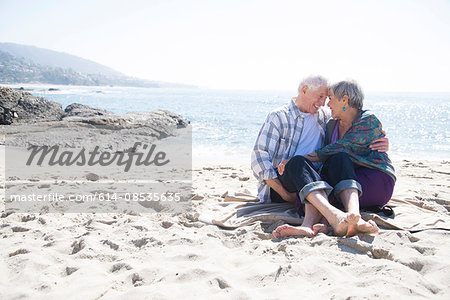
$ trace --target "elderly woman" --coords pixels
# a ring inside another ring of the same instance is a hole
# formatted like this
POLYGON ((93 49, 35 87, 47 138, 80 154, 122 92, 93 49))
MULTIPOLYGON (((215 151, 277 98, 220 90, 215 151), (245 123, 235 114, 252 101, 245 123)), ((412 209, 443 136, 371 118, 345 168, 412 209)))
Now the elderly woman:
MULTIPOLYGON (((381 123, 372 113, 362 110, 364 96, 359 86, 355 82, 343 81, 333 85, 329 90, 329 100, 328 105, 331 109, 333 118, 328 122, 325 139, 325 146, 313 153, 304 156, 312 162, 324 161, 320 175, 331 187, 326 191, 333 206, 317 202, 311 204, 315 207, 304 212, 307 223, 318 222, 323 215, 331 225, 337 235, 352 236, 360 232, 369 233, 376 233, 379 229, 373 221, 366 222, 360 219, 359 209, 372 206, 384 206, 391 198, 395 182, 394 169, 387 153, 370 150, 369 144, 375 139, 383 136, 381 123), (336 207, 342 206, 347 213, 343 214, 336 207), (332 187, 333 194, 329 195, 332 187)), ((295 227, 286 225, 278 227, 273 233, 275 237, 295 235, 310 235, 311 229, 314 235, 326 229, 324 225, 318 224, 309 229, 304 226, 295 227)), ((287 161, 283 161, 278 168, 279 174, 283 173, 287 161)), ((304 198, 303 203, 309 203, 304 198)))

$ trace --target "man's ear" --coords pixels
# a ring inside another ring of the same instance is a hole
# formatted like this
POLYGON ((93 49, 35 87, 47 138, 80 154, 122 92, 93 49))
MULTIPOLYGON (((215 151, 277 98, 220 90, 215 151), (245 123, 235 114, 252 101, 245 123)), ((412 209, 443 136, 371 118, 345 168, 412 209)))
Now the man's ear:
POLYGON ((302 87, 301 90, 303 94, 306 94, 306 92, 308 89, 308 88, 306 85, 302 87))

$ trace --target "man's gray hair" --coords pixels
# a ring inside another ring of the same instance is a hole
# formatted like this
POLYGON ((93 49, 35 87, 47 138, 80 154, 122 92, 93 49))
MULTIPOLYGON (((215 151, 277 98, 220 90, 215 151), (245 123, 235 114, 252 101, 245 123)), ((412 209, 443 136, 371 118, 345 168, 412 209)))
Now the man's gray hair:
POLYGON ((310 76, 302 80, 298 88, 298 93, 300 93, 303 86, 306 86, 314 90, 315 90, 323 86, 326 87, 328 87, 328 80, 321 76, 316 75, 314 76, 310 76))
POLYGON ((334 95, 337 99, 341 99, 344 95, 348 95, 348 100, 349 106, 357 109, 361 110, 363 106, 364 94, 360 86, 354 81, 342 81, 332 85, 330 88, 334 95))

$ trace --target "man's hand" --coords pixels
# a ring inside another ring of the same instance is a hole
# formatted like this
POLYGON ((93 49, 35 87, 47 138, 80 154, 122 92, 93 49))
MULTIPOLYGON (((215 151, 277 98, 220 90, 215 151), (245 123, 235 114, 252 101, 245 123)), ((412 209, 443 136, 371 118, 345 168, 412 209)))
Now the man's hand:
MULTIPOLYGON (((379 138, 373 141, 370 146, 369 146, 371 150, 381 152, 387 152, 389 149, 389 141, 388 137, 384 136, 386 137, 379 138)), ((383 129, 382 131, 383 135, 386 135, 386 133, 383 129)))
POLYGON ((278 168, 278 172, 281 176, 284 172, 285 166, 289 160, 290 159, 285 159, 287 160, 283 160, 279 165, 278 168))
POLYGON ((266 183, 281 196, 282 199, 288 202, 291 202, 295 203, 297 199, 296 194, 296 192, 291 193, 286 190, 283 186, 278 178, 274 178, 274 179, 265 180, 266 183))

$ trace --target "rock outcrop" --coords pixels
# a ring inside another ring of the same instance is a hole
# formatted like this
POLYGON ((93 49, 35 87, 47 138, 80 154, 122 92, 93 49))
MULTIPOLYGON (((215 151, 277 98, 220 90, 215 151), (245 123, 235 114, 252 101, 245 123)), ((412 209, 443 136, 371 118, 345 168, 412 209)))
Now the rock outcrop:
POLYGON ((77 148, 85 146, 87 143, 96 144, 102 149, 114 149, 120 151, 125 151, 136 142, 146 143, 177 135, 177 130, 188 127, 189 121, 180 115, 164 110, 159 110, 147 112, 131 112, 124 114, 118 114, 76 103, 70 105, 63 111, 60 104, 38 97, 33 96, 29 93, 8 88, 0 88, 0 109, 3 105, 5 113, 8 109, 10 115, 3 114, 4 118, 8 117, 11 122, 5 122, 1 124, 13 124, 4 127, 7 137, 7 144, 11 146, 26 147, 37 145, 57 145, 62 147, 77 148), (11 117, 11 113, 17 113, 16 118, 11 117))
POLYGON ((173 135, 174 130, 187 127, 190 122, 180 115, 166 110, 159 110, 147 112, 131 112, 124 114, 115 114, 105 110, 93 108, 81 104, 75 103, 66 107, 62 120, 66 122, 78 122, 91 125, 101 129, 106 129, 123 130, 124 133, 130 130, 135 132, 144 131, 143 135, 150 135, 161 139, 173 135))
POLYGON ((64 113, 61 104, 47 100, 41 97, 36 97, 25 91, 15 90, 8 88, 0 87, 0 106, 4 112, 0 112, 3 116, 4 122, 1 124, 20 123, 30 123, 46 121, 60 121, 64 113))
POLYGON ((105 110, 93 108, 86 105, 81 104, 77 103, 74 103, 69 105, 65 108, 63 118, 74 117, 72 116, 87 118, 99 116, 104 116, 114 114, 110 112, 105 110))

